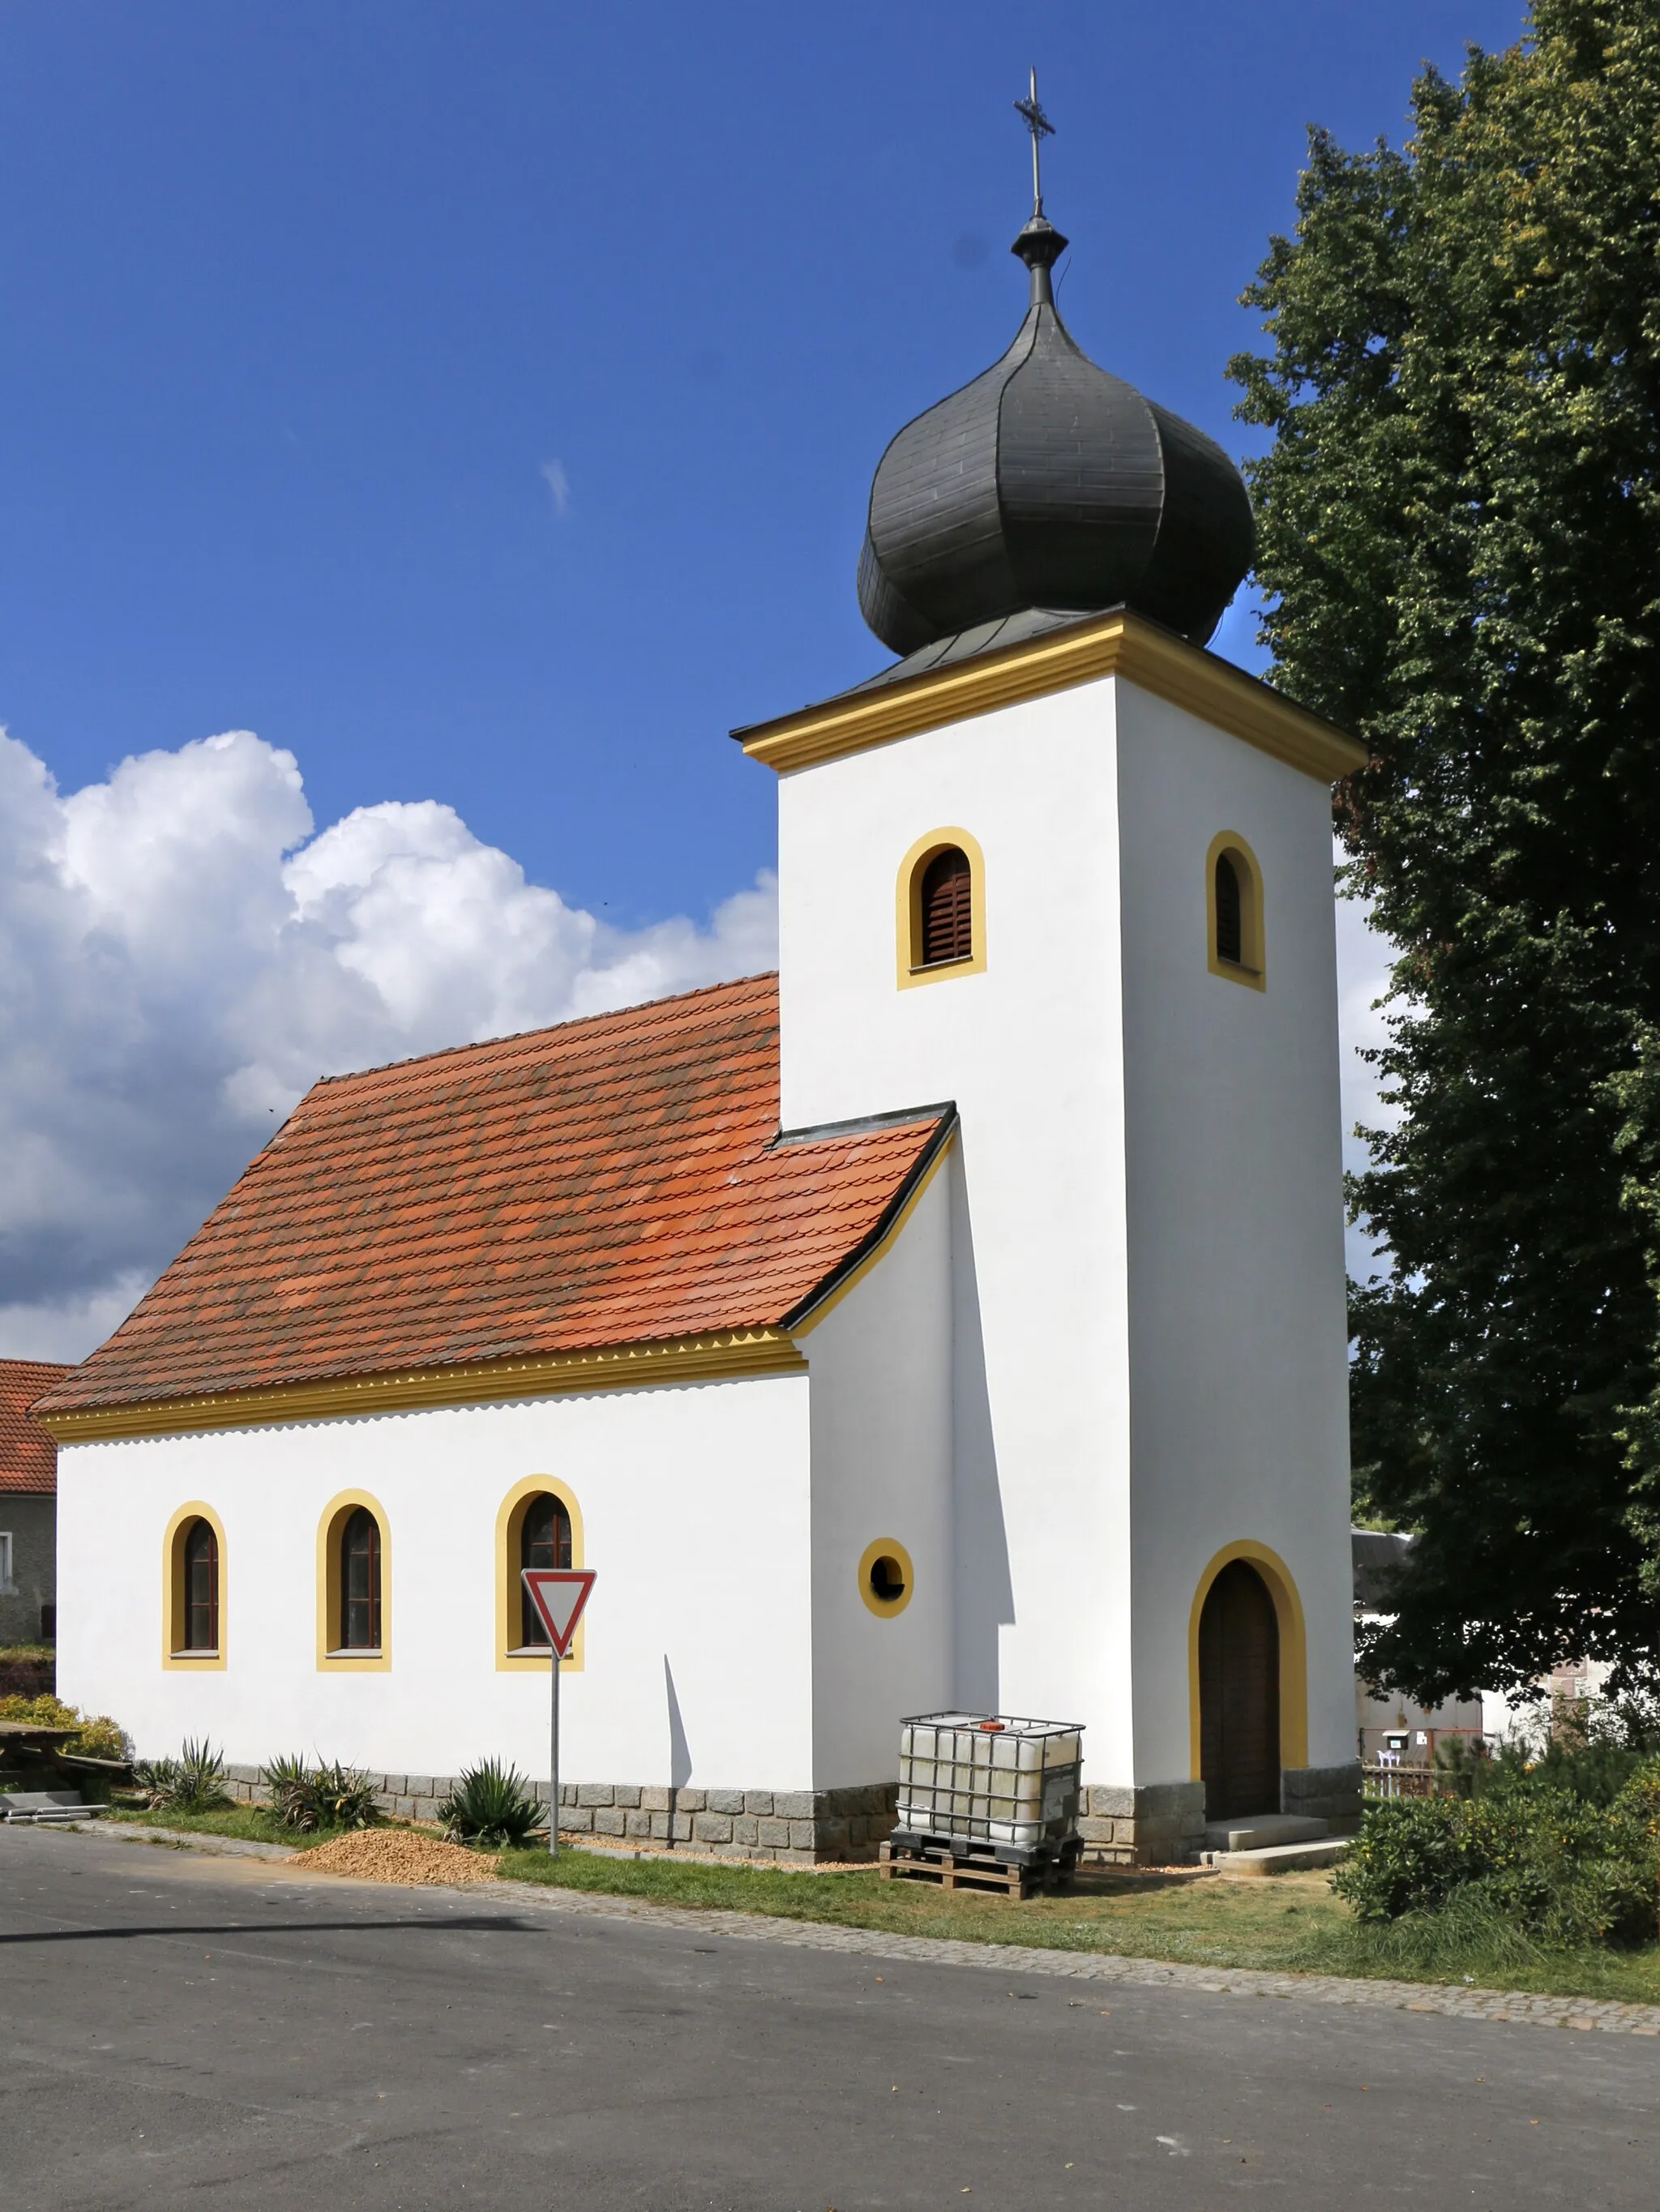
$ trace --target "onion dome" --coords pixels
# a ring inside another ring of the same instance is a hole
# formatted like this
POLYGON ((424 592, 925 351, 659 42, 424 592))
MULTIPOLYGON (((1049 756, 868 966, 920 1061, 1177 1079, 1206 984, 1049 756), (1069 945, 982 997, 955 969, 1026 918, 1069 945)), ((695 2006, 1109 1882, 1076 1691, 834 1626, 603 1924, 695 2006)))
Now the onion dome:
POLYGON ((1203 646, 1254 561, 1255 533, 1250 498, 1237 467, 1216 442, 1091 362, 1071 337, 1055 307, 1050 271, 1068 241, 1042 215, 1041 202, 1011 249, 1031 270, 1030 310, 1011 348, 996 365, 903 428, 887 447, 873 480, 858 581, 860 605, 870 629, 897 653, 909 654, 966 629, 1037 608, 1086 612, 1125 605, 1203 646))

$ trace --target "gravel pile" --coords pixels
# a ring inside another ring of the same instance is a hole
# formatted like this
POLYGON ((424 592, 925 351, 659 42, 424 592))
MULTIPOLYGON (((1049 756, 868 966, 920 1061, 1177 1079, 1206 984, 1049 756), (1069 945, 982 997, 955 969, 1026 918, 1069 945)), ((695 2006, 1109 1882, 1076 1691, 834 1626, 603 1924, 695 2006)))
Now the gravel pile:
POLYGON ((295 1856, 295 1863, 353 1878, 405 1886, 429 1887, 493 1881, 498 1873, 496 1861, 436 1838, 400 1832, 367 1830, 345 1835, 295 1856))

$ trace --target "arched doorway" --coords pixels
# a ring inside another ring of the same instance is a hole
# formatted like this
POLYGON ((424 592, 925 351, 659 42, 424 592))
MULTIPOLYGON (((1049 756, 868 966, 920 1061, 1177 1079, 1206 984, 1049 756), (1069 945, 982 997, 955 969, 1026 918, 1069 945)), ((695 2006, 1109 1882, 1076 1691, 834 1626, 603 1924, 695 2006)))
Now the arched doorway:
POLYGON ((1279 1625, 1274 1600, 1261 1575, 1244 1560, 1235 1559, 1219 1572, 1207 1594, 1199 1625, 1201 1774, 1205 1784, 1206 1818, 1210 1821, 1279 1811, 1280 1784, 1279 1625))

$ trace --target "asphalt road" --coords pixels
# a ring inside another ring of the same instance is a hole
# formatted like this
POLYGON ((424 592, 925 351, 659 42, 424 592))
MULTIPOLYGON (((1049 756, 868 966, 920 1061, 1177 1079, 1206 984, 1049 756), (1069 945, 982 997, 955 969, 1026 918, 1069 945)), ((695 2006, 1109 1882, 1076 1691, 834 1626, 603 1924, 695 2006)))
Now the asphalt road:
POLYGON ((1660 2207, 1660 2045, 1645 2039, 1195 1992, 1087 1984, 798 1948, 647 1922, 569 1915, 489 1893, 380 1888, 96 1838, 0 1829, 0 2203, 12 2212, 215 2205, 270 2211, 493 2205, 559 2212, 865 2212, 865 2207, 1103 2208, 1194 2212, 1254 2192, 1288 2212, 1356 2207, 1660 2207))

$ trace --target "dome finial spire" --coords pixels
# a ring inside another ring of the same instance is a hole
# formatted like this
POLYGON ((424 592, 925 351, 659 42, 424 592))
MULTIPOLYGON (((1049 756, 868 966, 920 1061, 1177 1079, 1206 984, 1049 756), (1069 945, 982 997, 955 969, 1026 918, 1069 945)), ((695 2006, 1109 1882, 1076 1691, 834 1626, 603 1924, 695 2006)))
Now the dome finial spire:
POLYGON ((1025 120, 1031 135, 1034 203, 1032 215, 1010 249, 1027 264, 1031 276, 1031 304, 1054 306, 1050 270, 1069 241, 1045 218, 1042 195, 1040 152, 1042 139, 1055 132, 1039 100, 1035 66, 1030 72, 1030 98, 1014 102, 1015 110, 1025 120))
POLYGON ((1025 121, 1031 135, 1034 199, 1033 214, 1035 218, 1043 216, 1043 207, 1041 185, 1040 148, 1043 137, 1054 135, 1054 128, 1039 101, 1036 70, 1034 66, 1030 72, 1030 97, 1026 100, 1015 102, 1014 107, 1025 121))

